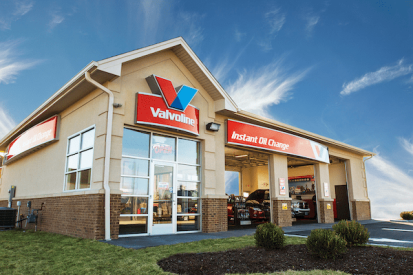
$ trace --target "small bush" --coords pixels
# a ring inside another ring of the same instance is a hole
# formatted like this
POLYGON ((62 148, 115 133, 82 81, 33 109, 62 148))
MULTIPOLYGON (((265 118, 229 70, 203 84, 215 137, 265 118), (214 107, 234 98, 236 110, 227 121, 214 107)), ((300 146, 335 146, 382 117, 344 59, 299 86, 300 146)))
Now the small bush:
POLYGON ((266 223, 258 226, 254 235, 256 246, 265 248, 266 249, 281 249, 285 244, 286 238, 284 235, 284 231, 279 227, 274 224, 270 223, 266 223))
POLYGON ((368 230, 364 226, 359 223, 355 221, 349 221, 343 220, 333 226, 333 230, 344 239, 346 240, 348 246, 358 245, 362 245, 367 243, 370 236, 368 230))
POLYGON ((308 236, 306 243, 307 248, 310 252, 312 254, 318 257, 325 259, 330 259, 328 258, 334 259, 341 254, 345 253, 347 250, 346 245, 346 241, 334 232, 328 229, 316 229, 311 231, 310 236, 308 236))
POLYGON ((413 220, 413 211, 409 212, 410 211, 405 211, 400 213, 400 217, 405 220, 413 220))

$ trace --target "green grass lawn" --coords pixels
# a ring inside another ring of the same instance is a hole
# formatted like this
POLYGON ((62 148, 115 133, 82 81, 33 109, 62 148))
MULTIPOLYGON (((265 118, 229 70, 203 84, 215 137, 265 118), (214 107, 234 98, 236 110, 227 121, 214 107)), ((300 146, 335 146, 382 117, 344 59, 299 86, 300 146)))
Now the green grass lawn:
MULTIPOLYGON (((205 240, 189 243, 155 247, 136 250, 123 248, 92 240, 75 238, 43 232, 3 231, 0 235, 0 274, 118 274, 168 274, 160 269, 157 264, 158 260, 177 253, 191 253, 222 251, 250 246, 254 246, 254 240, 252 236, 238 237, 214 240, 205 240)), ((340 272, 314 270, 309 272, 297 272, 291 271, 273 274, 347 274, 340 272)), ((305 238, 287 237, 287 244, 305 244, 305 238)))

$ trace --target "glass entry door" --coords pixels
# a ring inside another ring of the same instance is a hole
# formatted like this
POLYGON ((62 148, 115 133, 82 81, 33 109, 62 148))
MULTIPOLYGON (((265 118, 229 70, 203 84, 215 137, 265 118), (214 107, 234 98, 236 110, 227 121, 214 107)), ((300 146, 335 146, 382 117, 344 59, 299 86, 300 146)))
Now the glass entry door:
POLYGON ((150 233, 151 235, 172 234, 176 232, 176 195, 175 191, 176 171, 176 165, 171 163, 156 161, 152 161, 152 172, 150 185, 151 185, 150 201, 152 213, 149 216, 152 224, 150 233))

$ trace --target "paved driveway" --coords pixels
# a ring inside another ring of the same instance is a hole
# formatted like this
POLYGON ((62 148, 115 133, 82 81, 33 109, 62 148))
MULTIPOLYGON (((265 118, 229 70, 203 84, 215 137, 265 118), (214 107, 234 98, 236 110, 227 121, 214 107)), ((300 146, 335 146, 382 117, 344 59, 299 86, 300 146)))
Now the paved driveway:
MULTIPOLYGON (((372 221, 362 221, 361 223, 369 230, 370 234, 369 244, 378 245, 398 246, 407 247, 413 247, 413 223, 387 222, 370 220, 372 221)), ((288 233, 286 232, 289 230, 285 230, 286 234, 300 236, 308 236, 312 230, 310 228, 302 230, 294 230, 288 233)))
MULTIPOLYGON (((233 237, 238 237, 248 235, 252 235, 255 233, 255 229, 242 229, 238 230, 232 230, 224 232, 210 233, 196 233, 153 236, 127 237, 109 241, 102 241, 107 243, 128 248, 140 249, 141 248, 175 244, 180 243, 184 243, 209 239, 217 239, 233 237)), ((385 245, 394 246, 413 247, 413 223, 404 223, 386 222, 374 220, 360 222, 369 229, 370 235, 370 244, 385 245)), ((300 236, 304 237, 308 236, 313 229, 322 228, 331 229, 333 224, 324 224, 310 223, 308 224, 301 224, 283 228, 286 235, 293 236, 300 236)))

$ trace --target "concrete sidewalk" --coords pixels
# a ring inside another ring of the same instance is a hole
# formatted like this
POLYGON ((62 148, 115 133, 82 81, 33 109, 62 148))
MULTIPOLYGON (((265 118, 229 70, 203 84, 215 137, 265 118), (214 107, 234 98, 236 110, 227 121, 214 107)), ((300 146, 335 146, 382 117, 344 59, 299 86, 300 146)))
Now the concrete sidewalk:
MULTIPOLYGON (((220 239, 234 237, 239 237, 249 235, 253 235, 255 232, 255 228, 253 229, 248 229, 230 230, 225 232, 209 233, 201 233, 203 232, 196 233, 180 234, 166 235, 150 236, 128 237, 120 238, 116 240, 106 241, 101 241, 113 245, 136 249, 159 246, 164 245, 168 245, 198 241, 206 239, 220 239)), ((283 228, 285 234, 292 235, 296 232, 300 233, 309 232, 314 229, 323 228, 330 229, 334 223, 328 224, 308 223, 310 224, 301 224, 283 228)), ((361 224, 368 224, 380 222, 380 221, 371 220, 367 221, 362 221, 361 224)))

